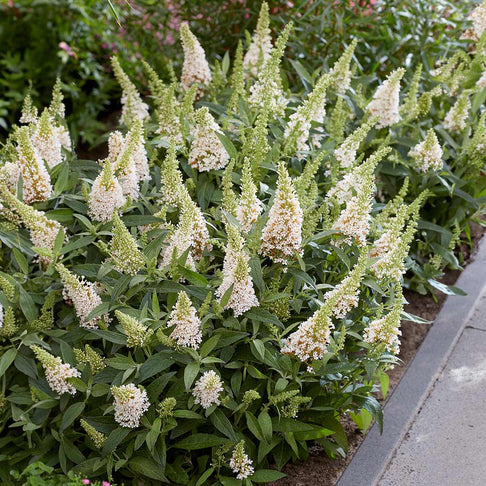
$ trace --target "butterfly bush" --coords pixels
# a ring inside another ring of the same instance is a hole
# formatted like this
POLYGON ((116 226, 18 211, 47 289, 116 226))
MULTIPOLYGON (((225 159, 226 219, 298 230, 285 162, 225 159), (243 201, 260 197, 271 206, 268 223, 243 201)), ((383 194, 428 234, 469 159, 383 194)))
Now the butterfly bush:
POLYGON ((55 85, 52 103, 40 111, 31 98, 26 99, 22 116, 0 153, 0 349, 2 425, 9 430, 4 456, 23 466, 33 455, 56 468, 127 481, 212 484, 277 480, 286 462, 307 457, 309 443, 318 442, 329 455, 345 454, 347 445, 341 420, 349 413, 358 414, 366 406, 381 423, 376 395, 387 371, 398 363, 402 319, 418 319, 404 312, 403 284, 422 290, 447 287, 437 281, 445 265, 460 267, 455 249, 466 226, 484 206, 486 127, 481 107, 486 95, 478 80, 484 75, 485 37, 472 42, 471 48, 438 62, 432 79, 424 80, 420 66, 407 77, 403 67, 383 76, 357 76, 354 55, 359 39, 353 40, 339 59, 312 75, 301 70, 302 84, 289 89, 283 79, 282 63, 293 28, 289 25, 274 39, 267 4, 263 4, 256 32, 240 45, 232 61, 210 66, 203 47, 186 23, 181 26, 183 65, 181 77, 166 85, 147 60, 143 64, 143 95, 124 71, 124 58, 113 58, 114 73, 123 90, 121 124, 107 135, 107 156, 99 161, 79 159, 69 141, 59 83, 55 85))

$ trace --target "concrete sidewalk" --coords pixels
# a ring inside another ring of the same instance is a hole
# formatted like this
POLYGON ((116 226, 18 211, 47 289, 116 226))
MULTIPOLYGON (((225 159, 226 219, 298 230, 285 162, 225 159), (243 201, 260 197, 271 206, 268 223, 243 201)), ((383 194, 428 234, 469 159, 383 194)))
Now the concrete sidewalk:
POLYGON ((486 397, 486 300, 483 296, 472 318, 468 323, 450 357, 446 367, 441 374, 421 409, 378 484, 382 486, 424 486, 482 486, 486 484, 486 417, 485 413, 486 397))
POLYGON ((468 292, 466 297, 452 296, 448 298, 414 359, 384 407, 384 419, 383 436, 379 432, 378 427, 373 426, 338 482, 337 486, 481 486, 486 485, 486 371, 486 238, 483 238, 473 261, 461 275, 456 285, 468 292))

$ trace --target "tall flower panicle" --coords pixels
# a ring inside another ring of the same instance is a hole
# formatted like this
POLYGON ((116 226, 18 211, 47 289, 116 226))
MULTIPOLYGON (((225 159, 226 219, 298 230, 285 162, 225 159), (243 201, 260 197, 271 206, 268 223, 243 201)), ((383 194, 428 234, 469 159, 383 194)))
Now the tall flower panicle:
POLYGON ((332 227, 335 230, 340 234, 345 236, 344 242, 351 244, 354 238, 356 242, 359 246, 364 246, 369 232, 371 216, 370 215, 375 188, 374 179, 374 171, 379 161, 389 154, 391 150, 388 146, 378 150, 372 155, 360 166, 359 171, 360 175, 355 188, 355 193, 347 202, 346 206, 342 211, 332 227))
POLYGON ((363 142, 374 125, 378 121, 378 117, 373 117, 369 122, 364 123, 358 128, 350 134, 338 148, 334 150, 334 155, 340 164, 341 167, 347 169, 353 167, 356 161, 356 155, 360 145, 363 142))
POLYGON ((391 126, 400 121, 399 106, 400 82, 405 72, 405 68, 399 68, 392 72, 383 83, 383 84, 379 86, 373 97, 372 101, 368 104, 367 109, 372 116, 380 116, 376 128, 382 128, 391 126))
POLYGON ((179 222, 175 230, 169 237, 168 245, 162 251, 162 260, 160 264, 160 268, 164 268, 172 264, 188 252, 185 264, 186 267, 192 270, 195 270, 195 265, 193 257, 190 251, 193 241, 194 214, 189 210, 187 210, 182 212, 179 222))
POLYGON ((228 109, 227 113, 230 114, 231 110, 238 111, 238 102, 240 97, 246 97, 245 82, 243 51, 243 46, 241 40, 239 40, 233 63, 233 68, 230 79, 230 85, 233 90, 231 97, 228 103, 228 109))
POLYGON ((414 158, 419 170, 425 172, 441 170, 443 164, 442 159, 443 151, 436 135, 433 129, 430 129, 427 134, 425 139, 414 147, 409 153, 410 156, 414 158))
POLYGON ((127 347, 141 347, 147 344, 154 333, 153 329, 147 327, 134 318, 116 309, 115 314, 122 327, 127 339, 127 347))
POLYGON ((155 115, 158 125, 157 133, 169 139, 173 138, 176 144, 184 144, 182 133, 180 113, 181 109, 180 104, 175 95, 175 83, 172 83, 168 88, 163 82, 154 69, 147 63, 147 62, 141 61, 147 73, 147 81, 154 100, 155 108, 155 115))
POLYGON ((127 137, 127 143, 130 143, 131 139, 133 139, 134 148, 133 155, 134 163, 138 181, 141 182, 150 180, 150 173, 146 149, 145 146, 145 140, 143 124, 140 119, 136 119, 130 128, 130 131, 127 137))
POLYGON ((342 95, 349 89, 351 82, 351 71, 350 66, 352 57, 356 48, 358 41, 354 39, 334 65, 331 70, 330 73, 332 77, 332 84, 338 94, 342 95))
POLYGON ((253 307, 259 306, 259 302, 256 296, 252 280, 248 263, 249 257, 245 253, 241 252, 237 255, 235 264, 231 275, 233 288, 229 299, 225 307, 233 309, 235 317, 238 317, 253 307))
MULTIPOLYGON (((302 152, 309 151, 308 141, 312 122, 319 124, 323 124, 325 113, 325 104, 326 92, 331 80, 330 76, 326 74, 320 78, 304 103, 298 107, 296 112, 290 116, 289 122, 286 127, 284 134, 284 138, 286 141, 286 149, 289 153, 296 149, 298 153, 296 157, 301 158, 305 157, 302 152)), ((320 137, 315 134, 313 140, 319 146, 320 137)))
POLYGON ((301 208, 291 179, 283 162, 280 162, 278 169, 279 174, 274 202, 269 214, 268 219, 262 234, 260 253, 271 258, 275 262, 279 262, 286 265, 289 259, 295 259, 297 255, 302 253, 302 224, 303 220, 301 208))
POLYGON ((251 308, 260 305, 255 293, 248 263, 249 257, 245 252, 243 246, 243 240, 238 230, 232 224, 227 224, 226 228, 228 236, 228 243, 223 264, 223 280, 220 286, 216 291, 216 295, 220 301, 229 289, 233 286, 230 296, 224 308, 232 308, 236 318, 251 308))
MULTIPOLYGON (((55 242, 61 227, 60 223, 56 221, 48 219, 42 211, 38 211, 28 205, 23 203, 6 189, 0 187, 0 198, 10 206, 10 208, 18 214, 22 222, 30 230, 30 236, 33 246, 51 251, 53 251, 55 242)), ((40 257, 41 262, 48 263, 50 258, 40 257)))
POLYGON ((143 121, 149 118, 149 112, 148 105, 142 101, 142 99, 137 89, 122 68, 117 58, 114 55, 111 59, 114 73, 116 78, 122 89, 122 96, 121 100, 122 106, 122 114, 120 122, 130 127, 136 119, 143 121))
POLYGON ((113 394, 114 400, 115 421, 123 427, 131 428, 135 428, 139 426, 140 420, 143 414, 149 409, 150 405, 146 391, 131 383, 127 385, 117 386, 111 386, 111 393, 113 394))
POLYGON ((250 88, 251 94, 249 100, 250 105, 263 111, 267 111, 275 116, 283 114, 288 101, 283 92, 280 71, 280 64, 290 32, 293 23, 289 23, 285 28, 277 40, 276 44, 269 56, 259 71, 257 81, 250 88))
POLYGON ((74 275, 62 264, 58 263, 55 268, 59 273, 64 286, 63 294, 65 299, 72 301, 81 326, 88 329, 97 329, 100 323, 103 319, 107 322, 107 317, 100 316, 89 319, 87 317, 102 301, 96 290, 95 284, 84 279, 84 276, 80 278, 74 275))
POLYGON ((470 13, 469 18, 472 22, 472 27, 465 32, 463 38, 469 38, 475 41, 479 41, 486 30, 486 1, 484 1, 474 8, 470 13))
POLYGON ((202 107, 196 113, 196 130, 194 139, 192 143, 189 155, 189 164, 201 172, 206 171, 223 168, 228 164, 230 157, 220 139, 218 138, 217 133, 221 133, 220 128, 209 111, 207 107, 202 107))
POLYGON ((209 233, 207 227, 207 223, 201 210, 192 199, 186 198, 182 204, 182 212, 189 212, 192 216, 192 233, 191 242, 192 246, 191 251, 193 257, 195 261, 200 261, 205 250, 211 251, 212 247, 210 242, 209 233))
POLYGON ((254 469, 251 465, 253 461, 249 459, 248 455, 245 452, 244 448, 245 442, 241 440, 236 446, 233 451, 229 464, 235 474, 237 479, 241 480, 245 479, 249 477, 254 474, 254 469))
POLYGON ((19 160, 23 182, 23 201, 28 204, 37 201, 44 201, 48 199, 52 192, 51 180, 44 163, 33 146, 30 139, 28 127, 23 127, 18 129, 17 134, 19 160))
POLYGON ((367 254, 363 251, 360 256, 358 261, 349 274, 331 291, 327 292, 324 296, 325 302, 330 308, 330 316, 333 316, 337 318, 344 318, 350 310, 357 306, 359 302, 360 285, 365 273, 366 268, 367 254))
POLYGON ((144 259, 142 254, 138 248, 136 241, 122 222, 116 211, 113 214, 113 228, 112 232, 113 236, 110 245, 109 251, 111 260, 113 261, 115 269, 120 272, 135 276, 144 265, 144 259))
POLYGON ((184 56, 181 80, 181 85, 183 90, 188 90, 192 85, 197 84, 198 86, 196 97, 199 98, 204 94, 204 86, 208 86, 212 79, 210 68, 206 58, 204 50, 196 37, 191 31, 187 23, 183 23, 180 28, 180 32, 184 56))
POLYGON ((214 405, 220 405, 220 394, 223 390, 223 383, 218 375, 212 370, 203 373, 200 379, 196 383, 193 389, 192 393, 195 398, 195 404, 199 404, 206 409, 214 405))
POLYGON ((305 321, 299 325, 298 329, 288 336, 281 349, 281 353, 293 355, 303 362, 322 359, 326 352, 330 339, 330 335, 334 326, 329 315, 330 311, 328 305, 324 305, 305 321))
POLYGON ((108 160, 113 164, 115 164, 118 158, 123 151, 125 143, 125 138, 121 132, 117 130, 111 132, 108 139, 108 160))
POLYGON ((461 132, 466 126, 466 121, 469 115, 470 103, 469 96, 465 93, 463 93, 449 111, 446 116, 444 120, 444 127, 449 130, 455 132, 461 132))
POLYGON ((89 437, 93 442, 97 448, 101 449, 106 441, 106 436, 102 433, 97 430, 91 425, 83 419, 81 419, 80 422, 81 427, 83 428, 89 437))
POLYGON ((398 355, 400 347, 400 341, 399 336, 402 334, 400 329, 401 319, 401 314, 403 310, 403 299, 401 289, 396 292, 395 303, 388 314, 381 318, 373 320, 365 330, 363 338, 364 341, 374 346, 382 345, 387 351, 395 355, 398 355))
POLYGON ((247 52, 245 53, 243 64, 245 69, 249 71, 252 76, 256 77, 260 68, 264 62, 266 62, 270 56, 272 45, 271 31, 269 27, 270 23, 268 4, 264 1, 261 6, 256 28, 252 36, 252 40, 247 52))
POLYGON ((193 305, 186 292, 183 291, 179 293, 177 301, 171 312, 167 327, 175 326, 170 336, 171 339, 175 340, 178 346, 187 347, 198 349, 202 340, 202 333, 201 322, 193 305))
POLYGON ((35 131, 31 139, 33 145, 40 157, 45 161, 49 168, 51 168, 59 164, 63 161, 61 134, 59 128, 53 124, 50 118, 49 110, 46 107, 35 126, 35 131))
POLYGON ((90 346, 86 343, 84 351, 80 349, 74 348, 73 350, 76 360, 80 363, 90 366, 92 374, 96 374, 106 367, 103 357, 90 346))
POLYGON ((253 180, 251 166, 248 158, 245 158, 242 174, 241 185, 241 193, 236 210, 236 217, 241 226, 242 233, 248 233, 251 229, 252 225, 256 222, 263 209, 263 203, 258 198, 256 193, 257 189, 253 180))
POLYGON ((179 168, 179 163, 177 159, 174 140, 172 140, 161 168, 161 190, 163 203, 178 207, 184 199, 190 197, 185 186, 184 187, 182 174, 179 168))
POLYGON ((51 116, 53 120, 59 121, 65 118, 65 110, 64 97, 62 91, 62 85, 61 80, 58 76, 54 85, 52 93, 51 102, 48 109, 51 116))
POLYGON ((220 286, 216 291, 216 295, 220 300, 233 283, 233 272, 236 265, 238 255, 243 251, 244 245, 244 241, 240 233, 236 227, 229 223, 224 226, 226 227, 227 239, 228 242, 226 246, 225 256, 223 262, 223 280, 220 286))
POLYGON ((69 393, 73 395, 77 392, 75 388, 71 383, 67 382, 69 378, 80 377, 81 375, 79 371, 68 364, 62 362, 61 358, 55 357, 41 347, 34 345, 30 346, 36 357, 43 366, 46 376, 47 381, 51 390, 59 394, 69 393))
POLYGON ((136 153, 137 146, 139 142, 136 136, 136 126, 140 127, 140 122, 135 122, 134 126, 134 131, 130 130, 125 139, 121 150, 117 157, 114 165, 117 177, 124 195, 128 196, 135 201, 139 199, 139 184, 140 180, 138 175, 135 155, 136 153))
POLYGON ((24 99, 21 112, 20 123, 27 124, 32 123, 37 121, 38 112, 37 108, 33 104, 32 98, 29 91, 24 99))
POLYGON ((411 205, 402 205, 397 209, 395 217, 388 219, 385 232, 381 236, 375 243, 370 256, 379 258, 371 267, 371 271, 380 279, 389 279, 398 282, 405 272, 405 259, 408 254, 416 230, 420 207, 427 196, 427 192, 423 192, 411 205))
POLYGON ((88 212, 91 218, 105 223, 111 220, 114 212, 123 206, 126 200, 123 194, 123 190, 114 174, 112 162, 108 159, 104 161, 102 170, 95 180, 92 187, 88 203, 89 207, 88 212))

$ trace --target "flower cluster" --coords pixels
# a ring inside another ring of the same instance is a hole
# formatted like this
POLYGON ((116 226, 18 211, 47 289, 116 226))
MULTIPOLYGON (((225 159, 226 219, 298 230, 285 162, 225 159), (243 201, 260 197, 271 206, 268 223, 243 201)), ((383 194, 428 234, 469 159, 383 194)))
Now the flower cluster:
POLYGON ((236 446, 233 451, 229 464, 235 474, 237 479, 241 480, 245 479, 249 477, 254 474, 254 469, 252 466, 253 461, 249 459, 248 455, 245 452, 244 448, 245 442, 241 440, 236 446))
POLYGON ((142 101, 141 97, 135 86, 123 70, 117 58, 114 56, 111 60, 114 74, 123 91, 121 100, 122 104, 122 114, 120 122, 130 127, 134 121, 137 120, 143 121, 149 117, 148 105, 142 101))
POLYGON ((249 70, 252 76, 256 77, 262 64, 268 60, 272 47, 272 42, 271 31, 269 27, 269 8, 267 2, 262 2, 259 16, 256 28, 253 34, 251 43, 244 57, 243 65, 245 69, 249 70))
POLYGON ((279 66, 281 61, 292 25, 287 25, 277 41, 275 46, 259 71, 257 81, 250 87, 250 93, 249 102, 251 106, 276 115, 283 114, 285 107, 289 103, 283 92, 279 66))
POLYGON ((113 212, 113 227, 112 232, 113 236, 109 246, 110 259, 113 261, 115 269, 122 273, 126 273, 130 275, 136 275, 144 265, 144 258, 137 246, 137 242, 125 226, 116 212, 113 212))
POLYGON ((200 379, 196 383, 193 389, 192 393, 195 399, 195 404, 201 404, 202 407, 206 409, 214 405, 218 405, 221 403, 220 398, 220 394, 223 390, 223 384, 220 378, 212 369, 208 371, 204 372, 200 379))
POLYGON ((403 308, 402 295, 400 290, 395 297, 395 303, 391 311, 382 318, 373 320, 365 330, 363 338, 364 341, 375 346, 382 344, 386 350, 396 355, 399 353, 400 341, 399 337, 402 333, 400 329, 401 315, 403 308))
POLYGON ((287 170, 283 162, 279 162, 278 173, 279 174, 275 198, 269 214, 268 219, 262 234, 260 253, 271 258, 275 262, 285 264, 302 252, 302 211, 291 180, 287 170))
POLYGON ((97 329, 103 318, 99 317, 88 319, 89 315, 102 301, 96 290, 95 284, 87 281, 83 277, 79 278, 74 275, 62 264, 58 263, 55 268, 58 271, 64 286, 63 294, 65 299, 69 299, 74 305, 81 326, 90 329, 97 329))
POLYGON ((41 363, 46 374, 47 381, 51 390, 59 394, 69 393, 73 395, 77 392, 75 388, 68 380, 69 378, 80 377, 81 375, 79 371, 68 364, 62 362, 61 358, 55 357, 37 345, 32 345, 31 348, 37 358, 41 363))
POLYGON ((203 49, 198 40, 190 30, 187 23, 183 23, 180 28, 180 32, 184 54, 184 59, 181 80, 181 85, 183 90, 188 90, 193 84, 197 84, 197 96, 200 97, 204 92, 204 87, 209 85, 212 78, 210 68, 203 49))
POLYGON ((372 116, 379 116, 377 124, 377 128, 382 128, 391 126, 395 124, 400 120, 399 107, 400 81, 405 72, 405 69, 399 68, 389 75, 383 84, 379 86, 373 97, 372 101, 368 104, 367 109, 372 116))
POLYGON ((189 155, 189 164, 201 172, 206 171, 224 168, 229 161, 230 157, 221 141, 216 133, 221 133, 220 129, 207 107, 202 107, 196 113, 196 129, 194 139, 191 145, 191 149, 189 155))
POLYGON ((244 233, 249 233, 253 225, 257 220, 263 209, 263 205, 256 195, 257 189, 253 180, 251 168, 248 158, 245 158, 242 174, 241 185, 241 194, 236 209, 236 217, 241 227, 241 231, 244 233))
POLYGON ((149 409, 150 405, 146 391, 145 391, 131 383, 127 385, 117 386, 111 386, 111 393, 113 394, 114 400, 115 421, 123 427, 132 428, 138 427, 140 422, 141 416, 149 409))
POLYGON ((348 200, 345 208, 341 212, 338 218, 334 223, 332 228, 345 237, 344 241, 349 244, 354 238, 359 246, 365 246, 366 240, 369 230, 371 217, 370 215, 372 203, 372 199, 375 191, 374 178, 374 171, 378 162, 392 150, 388 147, 384 147, 373 154, 360 166, 358 184, 355 189, 357 193, 348 200))
POLYGON ((89 213, 90 217, 98 221, 107 222, 112 219, 114 211, 118 210, 125 204, 126 200, 123 194, 123 190, 114 174, 112 162, 108 158, 103 165, 103 169, 95 180, 92 187, 89 199, 89 213))
POLYGON ((425 172, 441 170, 443 164, 442 160, 443 152, 441 146, 433 129, 430 129, 427 133, 425 140, 416 145, 409 153, 410 156, 414 158, 419 170, 425 172))
POLYGON ((171 312, 167 327, 176 326, 169 337, 174 340, 178 346, 187 347, 198 349, 202 339, 202 333, 201 322, 197 315, 196 310, 192 304, 186 292, 180 292, 177 301, 171 312))
POLYGON ((447 114, 444 120, 444 127, 449 130, 455 132, 459 132, 463 130, 466 126, 466 121, 469 115, 470 103, 469 98, 467 94, 463 93, 456 102, 451 108, 447 114))
POLYGON ((145 326, 134 318, 116 309, 115 314, 122 327, 127 339, 127 347, 141 347, 147 344, 154 333, 153 330, 145 326))

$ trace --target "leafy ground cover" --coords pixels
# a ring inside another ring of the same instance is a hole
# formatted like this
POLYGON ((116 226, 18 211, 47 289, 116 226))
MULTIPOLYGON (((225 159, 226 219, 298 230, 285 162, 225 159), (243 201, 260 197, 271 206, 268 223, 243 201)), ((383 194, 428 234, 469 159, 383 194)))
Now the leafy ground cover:
POLYGON ((453 294, 461 291, 438 281, 445 266, 460 268, 461 258, 454 253, 459 237, 480 214, 485 204, 484 154, 484 35, 477 31, 431 73, 416 64, 407 77, 405 68, 389 65, 385 77, 377 68, 363 76, 356 71, 358 40, 351 42, 333 65, 316 71, 294 62, 291 75, 283 62, 288 40, 296 37, 291 23, 275 39, 271 34, 268 6, 264 3, 252 38, 210 66, 203 48, 186 23, 180 27, 184 57, 180 78, 167 85, 147 62, 140 82, 151 95, 144 98, 123 69, 124 59, 112 57, 113 72, 122 90, 120 127, 108 135, 108 157, 99 161, 78 159, 72 146, 60 81, 55 85, 50 104, 39 110, 34 96, 25 98, 19 125, 13 128, 0 154, 1 242, 0 302, 2 311, 0 372, 2 383, 1 460, 10 463, 0 474, 6 484, 15 480, 9 471, 39 460, 61 473, 126 482, 233 485, 270 482, 283 476, 276 469, 309 455, 309 445, 317 441, 330 457, 345 455, 347 444, 341 418, 349 413, 362 428, 372 418, 381 423, 381 407, 374 395, 388 390, 388 370, 398 362, 401 320, 422 321, 403 309, 403 276, 408 270, 406 285, 424 292, 435 288, 453 294))

